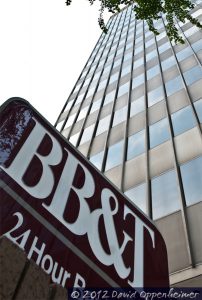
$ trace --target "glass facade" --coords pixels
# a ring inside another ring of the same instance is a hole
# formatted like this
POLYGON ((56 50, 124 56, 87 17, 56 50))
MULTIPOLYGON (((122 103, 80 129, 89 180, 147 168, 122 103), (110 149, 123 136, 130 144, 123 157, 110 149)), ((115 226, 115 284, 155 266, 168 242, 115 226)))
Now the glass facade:
MULTIPOLYGON (((127 197, 157 223, 169 216, 180 214, 187 243, 191 243, 189 224, 187 215, 188 210, 201 203, 202 187, 202 65, 202 32, 188 21, 184 24, 178 21, 179 31, 186 43, 176 45, 167 38, 165 30, 166 21, 164 17, 154 22, 160 33, 157 37, 150 31, 145 21, 136 20, 131 5, 111 18, 108 23, 108 33, 101 35, 65 105, 56 124, 56 128, 75 146, 100 170, 127 195, 127 197), (121 178, 122 182, 117 183, 117 178, 121 178)), ((197 1, 196 6, 191 13, 202 21, 202 1, 197 1)))

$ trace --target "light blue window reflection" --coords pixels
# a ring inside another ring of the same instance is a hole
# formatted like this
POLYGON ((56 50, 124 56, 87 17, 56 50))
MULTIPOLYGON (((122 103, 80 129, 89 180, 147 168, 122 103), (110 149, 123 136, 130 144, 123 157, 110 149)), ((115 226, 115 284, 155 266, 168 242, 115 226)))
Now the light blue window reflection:
POLYGON ((82 94, 78 96, 75 104, 76 105, 80 103, 81 103, 82 99, 83 101, 84 94, 82 94))
POLYGON ((131 103, 130 113, 130 117, 131 117, 137 114, 145 109, 145 103, 144 96, 136 100, 131 103))
POLYGON ((133 77, 132 86, 133 89, 138 86, 144 83, 144 74, 142 74, 138 76, 134 78, 133 77))
POLYGON ((192 55, 193 53, 193 52, 189 46, 187 47, 176 54, 177 58, 179 62, 188 57, 192 55))
POLYGON ((104 152, 103 150, 102 152, 100 152, 95 155, 90 157, 90 161, 100 170, 101 170, 103 158, 104 152))
POLYGON ((113 74, 110 78, 109 84, 110 84, 118 80, 119 75, 118 71, 117 73, 113 74))
POLYGON ((77 121, 81 120, 81 119, 85 118, 86 115, 88 110, 88 106, 84 108, 80 111, 80 112, 78 116, 77 121))
POLYGON ((164 52, 165 51, 170 48, 169 42, 164 43, 163 45, 159 46, 159 48, 158 49, 160 54, 164 52))
POLYGON ((129 160, 141 154, 145 151, 145 130, 143 130, 137 133, 136 133, 128 138, 128 143, 127 156, 127 160, 129 160))
POLYGON ((137 186, 125 192, 126 196, 130 198, 134 203, 136 205, 145 213, 146 213, 146 184, 144 183, 142 184, 137 186))
POLYGON ((126 83, 120 86, 118 92, 118 96, 116 97, 120 97, 125 94, 128 93, 129 89, 129 82, 126 83))
POLYGON ((200 201, 202 201, 202 156, 182 165, 180 168, 181 172, 183 185, 184 189, 186 202, 187 206, 191 205, 200 201))
POLYGON ((90 140, 92 137, 93 132, 95 124, 92 125, 84 129, 80 143, 80 145, 90 140))
POLYGON ((105 105, 113 101, 115 96, 115 92, 116 92, 114 89, 113 91, 107 94, 106 93, 104 104, 105 105))
POLYGON ((104 88, 105 88, 107 81, 107 79, 104 80, 100 82, 97 90, 99 91, 100 90, 104 88))
POLYGON ((95 102, 93 102, 90 112, 90 114, 99 109, 100 108, 101 100, 102 99, 98 100, 95 102))
POLYGON ((122 163, 123 145, 123 140, 109 147, 108 151, 106 164, 105 168, 105 172, 106 171, 112 168, 121 164, 122 163))
POLYGON ((201 50, 202 48, 202 44, 201 39, 196 42, 192 44, 192 46, 195 52, 197 52, 201 50))
POLYGON ((157 52, 156 49, 146 54, 146 60, 147 62, 157 56, 157 52))
POLYGON ((202 123, 202 99, 199 100, 194 103, 194 105, 196 110, 200 123, 202 123))
POLYGON ((143 58, 138 58, 140 59, 136 59, 134 60, 133 69, 137 68, 142 65, 143 65, 144 61, 143 58))
POLYGON ((192 107, 188 106, 172 114, 171 117, 173 126, 174 134, 177 135, 178 135, 196 126, 196 122, 191 108, 192 107))
POLYGON ((169 96, 182 89, 183 88, 183 84, 182 80, 180 76, 176 77, 173 79, 167 82, 166 82, 165 86, 166 88, 167 96, 169 96))
POLYGON ((151 79, 152 78, 158 74, 159 74, 159 72, 160 70, 158 65, 155 66, 147 71, 147 80, 151 79))
POLYGON ((125 75, 130 73, 131 69, 131 66, 129 65, 123 68, 121 73, 121 77, 125 76, 125 75))
POLYGON ((154 220, 162 217, 176 211, 180 209, 180 205, 178 191, 177 180, 176 175, 174 170, 167 172, 162 175, 155 178, 151 180, 152 196, 152 206, 153 218, 154 220))
POLYGON ((148 105, 149 107, 160 101, 164 98, 164 95, 162 87, 161 86, 153 90, 148 93, 148 105))
POLYGON ((150 139, 150 148, 152 148, 166 141, 170 138, 170 135, 168 127, 168 120, 165 118, 155 123, 149 127, 150 139))
POLYGON ((197 66, 195 66, 184 73, 184 77, 187 85, 190 85, 195 82, 202 78, 202 71, 201 67, 197 66))
POLYGON ((120 59, 115 60, 113 67, 114 68, 120 65, 121 63, 121 59, 122 61, 121 57, 120 59))
POLYGON ((115 111, 113 120, 113 124, 112 127, 116 126, 116 125, 121 123, 122 122, 126 120, 127 114, 127 106, 126 106, 122 108, 116 111, 115 111))
POLYGON ((96 133, 96 135, 98 135, 102 133, 107 130, 108 130, 110 119, 110 115, 107 116, 99 121, 96 133))
POLYGON ((171 56, 165 60, 161 62, 163 72, 164 71, 168 69, 174 65, 176 64, 176 62, 174 56, 171 56))

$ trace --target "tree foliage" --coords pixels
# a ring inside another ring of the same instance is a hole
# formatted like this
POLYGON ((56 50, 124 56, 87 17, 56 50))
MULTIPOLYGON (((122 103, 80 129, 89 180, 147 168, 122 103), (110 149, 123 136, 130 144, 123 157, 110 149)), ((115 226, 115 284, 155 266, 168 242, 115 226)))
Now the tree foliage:
MULTIPOLYGON (((183 22, 184 23, 187 19, 193 24, 202 29, 202 26, 198 20, 190 15, 189 11, 195 7, 191 0, 100 0, 100 13, 98 21, 100 28, 107 34, 107 28, 103 16, 105 10, 108 10, 109 12, 116 13, 120 11, 123 5, 134 5, 134 12, 137 19, 144 20, 146 21, 148 25, 150 30, 155 34, 159 34, 158 30, 154 27, 153 22, 154 20, 158 20, 163 13, 166 19, 166 28, 167 34, 171 41, 173 40, 177 43, 183 43, 183 39, 179 34, 176 25, 176 20, 183 22)), ((72 2, 72 0, 67 0, 65 4, 70 5, 72 2)), ((88 0, 91 5, 97 0, 88 0)))

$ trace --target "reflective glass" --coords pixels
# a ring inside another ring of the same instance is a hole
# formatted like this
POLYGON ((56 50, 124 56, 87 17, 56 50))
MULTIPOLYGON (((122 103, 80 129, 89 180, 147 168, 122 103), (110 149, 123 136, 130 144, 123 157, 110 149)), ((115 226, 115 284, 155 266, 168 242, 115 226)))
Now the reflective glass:
POLYGON ((187 47, 176 54, 177 58, 179 62, 188 57, 192 55, 193 53, 193 52, 189 46, 187 47))
POLYGON ((131 65, 129 65, 123 68, 121 73, 121 77, 125 76, 125 75, 130 73, 131 69, 131 65))
POLYGON ((160 54, 164 52, 165 51, 170 48, 170 46, 169 42, 167 42, 162 45, 158 47, 159 52, 160 54))
POLYGON ((96 135, 98 135, 102 133, 107 130, 108 130, 110 119, 110 115, 107 116, 99 121, 96 133, 96 135))
POLYGON ((170 138, 170 135, 168 125, 168 121, 166 118, 157 122, 152 125, 149 126, 150 142, 150 148, 152 148, 166 141, 170 138))
POLYGON ((176 174, 174 170, 167 172, 162 175, 152 179, 151 181, 152 197, 152 206, 153 218, 154 220, 162 217, 176 211, 180 209, 180 203, 179 199, 177 181, 176 174))
POLYGON ((81 119, 85 118, 86 115, 88 110, 88 106, 84 108, 80 111, 80 112, 78 116, 77 121, 81 120, 81 119))
POLYGON ((173 126, 174 134, 177 135, 178 135, 196 126, 196 122, 191 108, 192 107, 188 106, 172 114, 171 117, 173 126))
POLYGON ((173 79, 167 82, 166 82, 165 86, 166 88, 167 96, 169 96, 182 89, 183 87, 183 82, 181 78, 181 76, 177 76, 179 77, 176 77, 173 79))
POLYGON ((113 124, 112 127, 116 126, 116 125, 121 123, 122 122, 126 120, 127 114, 127 108, 126 106, 122 108, 116 111, 115 111, 113 120, 113 124))
POLYGON ((129 92, 129 82, 126 83, 120 86, 118 92, 118 96, 116 97, 119 97, 129 92))
POLYGON ((146 213, 146 184, 144 183, 142 184, 137 186, 125 192, 126 196, 130 198, 134 203, 136 205, 145 213, 146 213))
POLYGON ((114 74, 110 77, 110 79, 109 84, 113 83, 113 82, 118 80, 119 73, 118 72, 114 74))
POLYGON ((145 130, 139 131, 141 132, 136 133, 128 138, 127 158, 127 160, 129 160, 141 154, 145 151, 145 130))
POLYGON ((201 50, 202 48, 202 43, 201 39, 196 42, 192 44, 192 46, 195 52, 197 52, 201 50))
POLYGON ((160 101, 164 98, 164 95, 162 87, 161 86, 153 90, 148 93, 148 105, 149 107, 160 101))
POLYGON ((158 74, 159 74, 160 70, 158 65, 155 66, 151 68, 147 71, 147 80, 151 79, 152 78, 158 74))
POLYGON ((144 96, 136 100, 131 103, 130 113, 130 117, 131 117, 137 114, 145 109, 145 105, 144 96))
POLYGON ((109 147, 108 151, 106 164, 105 168, 105 172, 106 171, 112 168, 121 164, 122 163, 123 147, 123 140, 109 147))
POLYGON ((142 57, 138 59, 135 59, 133 65, 133 69, 134 69, 142 65, 143 65, 144 61, 142 57))
POLYGON ((84 129, 80 143, 80 145, 90 140, 91 140, 95 124, 92 125, 84 129))
POLYGON ((194 103, 194 105, 196 110, 200 123, 202 123, 202 99, 199 100, 194 103))
POLYGON ((157 56, 157 52, 156 49, 146 54, 146 60, 147 62, 157 56))
POLYGON ((113 90, 113 91, 107 94, 106 93, 104 104, 102 105, 105 105, 113 101, 114 99, 116 90, 113 90))
POLYGON ((77 142, 79 136, 79 132, 75 134, 76 135, 71 136, 69 140, 71 143, 72 144, 75 146, 77 142))
POLYGON ((65 123, 65 128, 66 128, 72 125, 74 121, 76 114, 77 113, 74 114, 69 116, 69 117, 66 124, 65 123))
POLYGON ((199 157, 195 159, 184 164, 180 167, 182 178, 185 195, 186 202, 187 206, 191 205, 198 202, 202 200, 202 157, 199 157))
POLYGON ((90 157, 90 161, 100 170, 101 170, 103 157, 104 153, 104 151, 100 152, 95 155, 90 157))
POLYGON ((138 86, 144 83, 144 73, 134 78, 133 77, 132 86, 133 89, 138 86))
POLYGON ((184 73, 184 77, 187 85, 190 85, 195 82, 202 78, 202 70, 200 66, 195 66, 184 73))
POLYGON ((164 71, 168 69, 174 65, 176 64, 176 62, 174 56, 171 56, 165 60, 161 62, 163 72, 164 71))
POLYGON ((95 102, 93 102, 90 112, 90 114, 99 109, 100 108, 101 100, 102 99, 98 100, 95 102))

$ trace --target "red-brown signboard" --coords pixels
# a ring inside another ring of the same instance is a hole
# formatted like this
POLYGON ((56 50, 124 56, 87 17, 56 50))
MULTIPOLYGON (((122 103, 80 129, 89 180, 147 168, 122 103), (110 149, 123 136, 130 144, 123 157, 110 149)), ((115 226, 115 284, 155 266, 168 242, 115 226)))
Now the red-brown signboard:
POLYGON ((152 222, 137 208, 112 184, 70 144, 25 100, 18 98, 12 98, 1 107, 0 116, 0 200, 1 218, 0 235, 5 235, 25 250, 29 259, 33 259, 40 266, 51 276, 52 280, 66 287, 80 286, 97 287, 169 287, 167 256, 164 240, 152 222))

